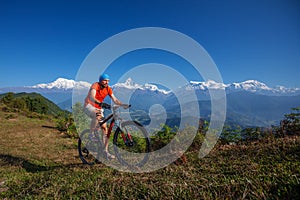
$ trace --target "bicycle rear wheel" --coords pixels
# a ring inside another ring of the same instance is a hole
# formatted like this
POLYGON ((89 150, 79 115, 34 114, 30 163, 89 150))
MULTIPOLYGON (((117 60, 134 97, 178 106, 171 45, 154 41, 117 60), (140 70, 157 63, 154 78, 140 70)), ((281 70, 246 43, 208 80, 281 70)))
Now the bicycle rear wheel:
POLYGON ((95 164, 96 161, 99 160, 101 151, 101 143, 99 135, 96 131, 96 133, 92 132, 88 129, 86 129, 81 133, 79 138, 78 141, 78 148, 79 156, 83 163, 86 164, 91 165, 95 164))
POLYGON ((113 141, 115 154, 120 163, 127 166, 132 167, 141 167, 147 162, 149 158, 150 146, 150 140, 148 134, 146 130, 142 125, 137 122, 133 121, 127 121, 121 123, 120 127, 118 127, 114 135, 113 141))

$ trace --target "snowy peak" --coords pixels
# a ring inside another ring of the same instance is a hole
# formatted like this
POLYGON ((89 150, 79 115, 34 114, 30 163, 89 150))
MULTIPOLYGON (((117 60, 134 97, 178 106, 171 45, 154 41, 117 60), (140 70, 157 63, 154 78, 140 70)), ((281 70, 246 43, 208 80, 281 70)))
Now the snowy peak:
POLYGON ((190 80, 190 85, 188 85, 194 89, 206 90, 209 89, 225 89, 226 87, 226 85, 222 83, 219 83, 213 80, 209 80, 205 82, 191 81, 190 80))
POLYGON ((255 80, 249 80, 239 83, 235 83, 229 84, 219 83, 213 80, 209 80, 205 82, 191 81, 190 82, 190 86, 191 86, 195 89, 205 90, 210 89, 230 89, 228 88, 235 89, 241 89, 249 91, 259 90, 263 89, 264 90, 271 90, 271 88, 270 88, 265 84, 255 80))
POLYGON ((205 82, 190 81, 190 84, 185 88, 188 90, 194 89, 196 90, 200 90, 204 91, 212 89, 225 89, 227 93, 237 92, 240 91, 244 91, 261 94, 264 95, 296 95, 300 94, 300 88, 286 88, 282 86, 278 86, 274 88, 269 87, 264 83, 260 82, 256 80, 248 80, 243 82, 237 83, 233 83, 229 84, 219 83, 212 80, 209 80, 205 82))
POLYGON ((134 81, 130 78, 129 78, 123 83, 118 83, 111 87, 120 88, 135 89, 143 88, 142 87, 142 86, 133 82, 134 81))
MULTIPOLYGON (((248 80, 243 82, 237 83, 233 83, 229 84, 219 83, 213 80, 208 80, 204 82, 196 81, 191 81, 185 86, 181 89, 189 90, 206 91, 213 89, 217 90, 220 89, 225 90, 227 94, 235 92, 244 91, 265 95, 274 95, 278 96, 285 95, 291 96, 300 94, 300 88, 287 88, 282 86, 278 86, 274 88, 269 87, 264 83, 260 82, 256 80, 248 80)), ((49 90, 71 90, 75 88, 80 90, 89 88, 91 84, 87 82, 71 80, 63 78, 59 78, 51 83, 43 83, 32 86, 24 87, 28 89, 49 90)), ((128 78, 125 82, 121 83, 117 83, 111 87, 117 89, 142 90, 147 91, 156 92, 164 94, 169 94, 171 91, 160 89, 156 84, 146 83, 142 85, 134 82, 132 78, 128 78)))
POLYGON ((128 78, 125 82, 124 84, 128 86, 134 86, 134 83, 132 79, 130 78, 128 78))
POLYGON ((53 82, 49 83, 45 84, 47 83, 38 84, 33 86, 30 86, 30 88, 43 89, 55 89, 70 90, 75 88, 78 89, 82 89, 90 87, 91 84, 83 81, 79 81, 77 82, 73 80, 70 80, 62 78, 59 78, 53 82))
MULTIPOLYGON (((70 80, 63 78, 59 78, 53 82, 49 83, 43 83, 32 86, 29 86, 26 88, 53 90, 53 89, 64 90, 81 89, 85 89, 90 87, 91 85, 90 83, 82 81, 78 81, 70 80)), ((157 91, 162 93, 167 94, 170 92, 162 89, 159 89, 156 85, 147 83, 143 85, 138 84, 134 82, 131 78, 129 78, 123 83, 118 83, 112 86, 112 88, 118 88, 134 90, 138 89, 142 90, 153 91, 157 91)))
POLYGON ((156 85, 147 83, 143 85, 138 84, 133 81, 132 78, 128 78, 124 83, 118 83, 112 86, 114 88, 124 88, 134 90, 138 90, 136 89, 142 90, 155 91, 160 92, 164 94, 166 94, 170 93, 170 91, 162 90, 164 89, 159 89, 156 85))
POLYGON ((264 83, 254 80, 250 80, 239 83, 233 83, 228 86, 227 89, 231 91, 246 91, 260 94, 267 95, 298 95, 300 92, 300 88, 287 88, 282 86, 278 86, 274 88, 269 87, 264 83))
POLYGON ((255 92, 259 90, 264 90, 269 91, 273 90, 270 88, 265 84, 255 80, 249 80, 239 83, 233 83, 229 85, 228 84, 228 88, 237 89, 242 89, 248 91, 255 92))

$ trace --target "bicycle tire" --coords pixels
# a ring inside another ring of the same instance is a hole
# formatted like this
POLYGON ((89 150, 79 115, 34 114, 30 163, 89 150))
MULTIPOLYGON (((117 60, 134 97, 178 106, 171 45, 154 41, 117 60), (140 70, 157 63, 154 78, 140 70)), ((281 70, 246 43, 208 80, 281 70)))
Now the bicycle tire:
POLYGON ((151 149, 150 146, 150 140, 148 136, 148 134, 145 128, 139 123, 135 121, 124 121, 126 122, 122 122, 120 126, 116 129, 113 140, 114 151, 117 158, 122 165, 125 165, 129 167, 141 167, 148 161, 149 157, 149 153, 151 149), (122 132, 127 138, 127 135, 129 131, 133 142, 131 145, 126 144, 122 136, 122 132))
POLYGON ((83 163, 85 164, 92 165, 99 161, 100 156, 101 152, 101 142, 99 136, 99 134, 92 133, 88 128, 81 133, 79 138, 78 141, 78 150, 79 156, 83 163))

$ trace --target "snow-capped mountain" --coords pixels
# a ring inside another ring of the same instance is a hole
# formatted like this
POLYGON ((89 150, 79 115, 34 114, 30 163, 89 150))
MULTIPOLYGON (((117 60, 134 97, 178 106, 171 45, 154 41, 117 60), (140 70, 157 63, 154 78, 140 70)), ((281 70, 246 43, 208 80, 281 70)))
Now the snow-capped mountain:
POLYGON ((76 88, 76 89, 80 89, 89 88, 91 84, 87 82, 81 81, 75 82, 77 81, 71 80, 70 80, 63 78, 59 78, 53 82, 49 83, 43 83, 32 86, 27 86, 28 88, 45 89, 55 89, 70 90, 76 88))
POLYGON ((123 89, 137 90, 150 91, 154 91, 165 94, 169 94, 170 92, 163 89, 159 89, 156 85, 147 83, 143 85, 138 84, 133 81, 132 78, 128 78, 124 83, 118 83, 112 86, 113 89, 120 89, 125 88, 123 89))
POLYGON ((212 80, 209 80, 205 82, 194 81, 190 81, 189 85, 186 86, 186 89, 190 90, 191 89, 200 90, 217 89, 224 89, 228 86, 225 84, 216 82, 212 80))
MULTIPOLYGON (((248 80, 243 82, 226 84, 216 82, 212 80, 205 81, 191 81, 186 85, 179 89, 189 90, 204 91, 220 89, 225 90, 227 94, 235 92, 245 91, 254 93, 262 95, 277 96, 292 96, 300 94, 300 88, 287 88, 283 86, 279 86, 272 88, 263 83, 256 80, 248 80)), ((79 81, 71 80, 63 78, 59 78, 54 81, 50 83, 43 83, 32 86, 19 87, 11 88, 1 88, 0 91, 2 93, 12 90, 12 92, 18 92, 24 90, 24 92, 28 91, 32 91, 36 90, 40 92, 44 90, 48 92, 52 90, 56 92, 61 91, 77 89, 79 90, 83 89, 84 90, 89 88, 91 84, 87 82, 83 81, 79 81)), ((167 95, 172 92, 160 88, 156 85, 148 83, 143 85, 133 82, 132 78, 128 78, 124 83, 119 83, 112 85, 112 88, 118 90, 122 89, 133 90, 140 90, 152 92, 156 92, 161 93, 167 95)))
POLYGON ((268 91, 273 90, 265 84, 255 80, 249 80, 239 83, 234 83, 227 85, 227 88, 229 88, 237 90, 237 89, 244 90, 252 92, 254 92, 262 90, 268 91))
POLYGON ((197 90, 206 91, 210 89, 225 89, 225 90, 227 94, 235 92, 239 92, 244 91, 258 94, 262 95, 275 96, 290 96, 299 95, 300 93, 300 88, 287 88, 283 86, 278 86, 274 88, 272 88, 263 83, 256 80, 249 80, 239 83, 223 84, 225 83, 218 83, 212 80, 205 81, 207 82, 190 81, 190 84, 186 86, 186 89, 190 90, 192 89, 197 90))
POLYGON ((284 95, 291 96, 300 94, 300 88, 287 88, 282 86, 278 86, 274 88, 271 88, 264 83, 254 80, 249 80, 244 82, 238 83, 233 83, 228 85, 227 90, 234 91, 246 91, 263 95, 276 96, 282 96, 284 95))
MULTIPOLYGON (((70 90, 77 89, 75 90, 88 89, 91 85, 92 84, 84 81, 79 81, 71 80, 63 78, 58 78, 58 79, 50 83, 43 83, 32 86, 24 86, 27 88, 35 89, 39 89, 39 90, 43 89, 52 90, 50 89, 57 90, 70 90)), ((110 86, 114 89, 124 89, 135 90, 152 91, 156 91, 165 94, 167 94, 171 92, 162 89, 159 89, 156 85, 147 83, 143 85, 138 84, 134 82, 131 78, 129 78, 123 83, 118 83, 112 86, 110 86)))

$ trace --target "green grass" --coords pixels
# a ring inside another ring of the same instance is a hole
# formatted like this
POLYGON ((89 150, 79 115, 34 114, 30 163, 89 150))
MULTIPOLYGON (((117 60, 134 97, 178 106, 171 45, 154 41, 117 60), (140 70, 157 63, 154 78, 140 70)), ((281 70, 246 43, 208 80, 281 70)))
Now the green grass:
POLYGON ((11 117, 7 117, 7 113, 0 112, 0 198, 5 199, 300 199, 300 137, 270 138, 250 143, 232 146, 226 145, 217 145, 210 154, 202 159, 198 159, 198 150, 201 142, 196 141, 186 154, 187 162, 180 160, 162 169, 148 173, 136 174, 120 172, 101 164, 90 167, 82 164, 77 155, 76 140, 68 138, 52 127, 54 123, 49 120, 34 119, 15 114, 11 117))

